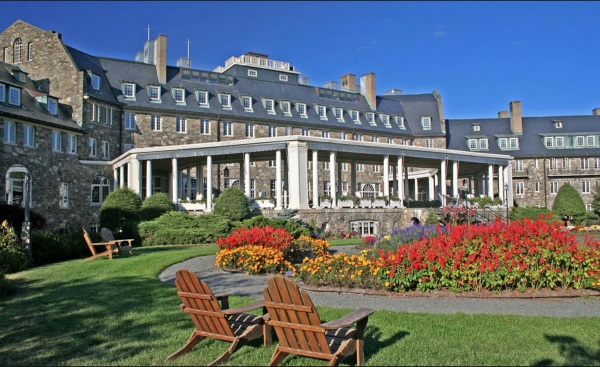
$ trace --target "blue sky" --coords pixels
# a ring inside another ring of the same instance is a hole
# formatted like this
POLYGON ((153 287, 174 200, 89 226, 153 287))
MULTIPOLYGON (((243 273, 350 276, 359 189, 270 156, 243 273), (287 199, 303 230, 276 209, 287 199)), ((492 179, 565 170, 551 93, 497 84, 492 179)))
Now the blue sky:
POLYGON ((268 54, 272 59, 290 62, 302 75, 310 77, 310 85, 320 86, 347 73, 354 73, 358 77, 370 72, 375 73, 378 95, 394 87, 406 94, 428 93, 435 89, 441 94, 446 118, 476 118, 495 117, 500 110, 507 110, 509 101, 522 100, 524 116, 589 115, 593 108, 600 107, 600 2, 90 2, 3 2, 0 17, 0 28, 4 29, 19 19, 45 30, 54 30, 61 33, 66 44, 93 55, 133 60, 147 39, 146 27, 150 24, 152 40, 160 33, 168 37, 168 63, 174 65, 179 57, 187 55, 187 38, 192 42, 190 54, 193 69, 211 70, 232 56, 239 56, 249 51, 268 54))

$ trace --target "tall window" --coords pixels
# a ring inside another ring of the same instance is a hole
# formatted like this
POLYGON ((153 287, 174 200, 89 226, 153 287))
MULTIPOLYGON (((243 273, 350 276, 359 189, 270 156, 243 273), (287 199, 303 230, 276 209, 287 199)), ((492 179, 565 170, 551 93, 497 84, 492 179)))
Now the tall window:
POLYGON ((596 157, 594 159, 594 169, 600 169, 600 158, 596 157))
POLYGON ((290 106, 290 102, 288 101, 282 101, 281 104, 281 108, 284 114, 291 114, 290 106))
POLYGON ((6 97, 5 96, 5 85, 1 83, 0 84, 0 102, 4 102, 6 97))
POLYGON ((534 190, 536 193, 540 192, 540 182, 534 182, 534 190))
POLYGON ((61 151, 62 139, 62 133, 58 131, 52 131, 52 150, 57 151, 61 151))
POLYGON ((326 110, 325 106, 317 106, 317 110, 318 114, 321 119, 326 119, 326 110))
POLYGON ((109 142, 107 141, 103 141, 102 144, 102 158, 105 159, 110 159, 110 149, 109 142))
POLYGON ((405 129, 404 121, 404 117, 400 116, 396 116, 396 122, 399 128, 401 129, 405 129))
POLYGON ((362 141, 363 139, 363 137, 361 133, 355 133, 355 140, 358 141, 362 141))
POLYGON ((589 169, 589 162, 588 158, 581 158, 581 168, 582 170, 586 170, 589 169))
POLYGON ((149 86, 148 88, 148 92, 150 100, 153 101, 159 101, 160 99, 160 87, 156 86, 149 86))
POLYGON ((379 165, 373 165, 373 172, 375 173, 379 173, 380 171, 379 165))
POLYGON ((576 136, 575 139, 575 146, 578 147, 583 147, 584 145, 584 136, 576 136))
POLYGON ((176 132, 179 133, 186 133, 186 118, 184 117, 177 117, 176 120, 176 132))
POLYGON ((16 142, 16 125, 14 122, 4 121, 4 142, 7 143, 15 144, 16 142))
POLYGON ((366 114, 368 123, 371 125, 375 126, 376 125, 375 118, 375 114, 371 112, 367 112, 366 114))
POLYGON ((554 145, 554 141, 553 137, 545 137, 545 146, 548 148, 552 148, 554 145))
POLYGON ((96 90, 100 90, 100 79, 99 75, 93 74, 91 76, 91 81, 92 87, 96 90))
POLYGON ((434 146, 434 140, 430 138, 427 138, 426 141, 426 147, 429 148, 433 148, 434 146))
POLYGON ((343 120, 343 109, 341 108, 335 108, 335 115, 336 119, 341 120, 343 120))
POLYGON ((551 181, 550 184, 550 193, 553 194, 557 194, 558 188, 558 182, 556 181, 551 181))
POLYGON ((524 195, 524 182, 515 182, 516 194, 519 195, 524 195))
POLYGON ((232 122, 230 121, 224 121, 223 124, 223 135, 226 136, 233 136, 233 129, 232 122))
POLYGON ((47 104, 49 113, 53 114, 51 115, 56 115, 57 113, 57 102, 55 99, 49 98, 48 97, 47 104))
POLYGON ((69 206, 69 184, 67 183, 61 182, 59 188, 59 207, 62 208, 68 208, 69 206))
POLYGON ((68 139, 68 148, 67 152, 71 154, 77 154, 77 135, 71 134, 69 134, 67 135, 68 139))
POLYGON ((388 137, 387 140, 388 144, 394 144, 394 141, 392 137, 388 137))
POLYGON ((564 137, 556 137, 555 140, 556 146, 557 148, 561 148, 564 147, 564 137))
POLYGON ((550 158, 549 163, 549 169, 552 170, 556 170, 557 168, 557 162, 556 158, 550 158))
POLYGON ((341 162, 341 170, 344 171, 348 171, 348 163, 344 162, 341 162))
POLYGON ((270 196, 272 197, 276 197, 276 180, 274 179, 270 179, 270 196))
POLYGON ((246 123, 245 128, 245 134, 246 138, 253 138, 254 136, 254 124, 250 123, 246 123))
POLYGON ((208 105, 208 92, 206 91, 197 91, 197 97, 199 105, 203 107, 207 107, 208 105))
POLYGON ((125 130, 134 130, 136 129, 135 114, 136 113, 126 112, 125 115, 125 130))
POLYGON ((21 104, 21 91, 19 88, 15 88, 11 86, 10 88, 9 86, 9 103, 16 106, 20 106, 21 104))
POLYGON ((515 170, 516 172, 520 172, 524 171, 524 169, 523 160, 519 159, 518 159, 516 160, 515 161, 515 170))
POLYGON ((510 138, 510 148, 514 149, 518 149, 519 148, 518 139, 519 138, 510 138))
POLYGON ((595 136, 587 136, 586 139, 586 145, 589 147, 595 147, 595 136))
POLYGON ((422 117, 421 120, 422 126, 424 130, 428 130, 431 129, 431 117, 422 117))
POLYGON ((500 138, 499 141, 499 147, 502 149, 506 149, 507 147, 507 138, 500 138))
POLYGON ((200 134, 205 135, 209 135, 210 133, 210 127, 209 120, 207 119, 201 119, 200 122, 200 134))
POLYGON ((230 95, 228 94, 221 94, 219 95, 221 106, 224 108, 229 108, 231 107, 230 102, 230 95))
POLYGON ((285 129, 285 136, 289 136, 292 135, 292 128, 290 126, 286 126, 285 129))
POLYGON ((381 114, 383 115, 380 115, 382 121, 384 125, 385 126, 389 128, 391 127, 390 123, 389 122, 389 115, 385 114, 381 114))
POLYGON ((311 131, 307 128, 302 128, 302 136, 309 136, 310 134, 309 132, 311 131))
POLYGON ((590 188, 590 181, 582 181, 582 193, 587 194, 591 193, 590 188))
POLYGON ((265 108, 268 113, 275 113, 274 106, 274 101, 271 99, 266 99, 265 102, 265 108))
POLYGON ((28 61, 33 61, 33 43, 31 42, 29 43, 28 44, 28 61))
POLYGON ((184 95, 185 97, 184 89, 176 88, 177 89, 173 89, 173 96, 176 103, 184 103, 184 95))
POLYGON ((356 171, 358 172, 362 172, 364 171, 363 164, 357 163, 356 166, 356 171))
POLYGON ((22 59, 24 48, 23 41, 19 38, 17 38, 14 43, 13 56, 13 63, 22 63, 22 59))
POLYGON ((277 135, 277 127, 274 125, 269 125, 268 130, 268 136, 271 137, 276 137, 277 135))
POLYGON ((108 195, 110 189, 109 182, 107 178, 102 176, 97 176, 92 180, 91 187, 91 204, 98 204, 96 205, 102 204, 108 195))
POLYGON ((488 139, 479 139, 479 149, 482 150, 487 150, 488 148, 488 139))
POLYGON ((125 98, 134 98, 135 96, 135 84, 129 83, 124 83, 123 86, 123 94, 125 98))
POLYGON ((329 131, 327 130, 323 130, 322 133, 322 137, 325 138, 329 138, 329 131))
POLYGON ((350 113, 352 120, 356 123, 360 123, 359 116, 359 115, 358 111, 354 110, 351 110, 350 113))
POLYGON ((330 162, 323 162, 323 170, 329 170, 330 162))
POLYGON ((568 158, 563 158, 562 161, 562 165, 563 169, 568 170, 566 169, 570 169, 570 159, 568 158))
POLYGON ((300 116, 305 117, 306 117, 307 113, 306 112, 306 104, 304 103, 298 103, 297 106, 298 112, 300 116))
POLYGON ((90 138, 89 141, 89 156, 92 157, 96 157, 97 155, 97 140, 92 138, 90 138))
POLYGON ((242 107, 246 110, 252 110, 252 104, 251 97, 247 96, 242 96, 242 107))
POLYGON ((151 118, 151 131, 161 131, 161 116, 159 115, 152 115, 151 118))
POLYGON ((23 141, 24 146, 34 147, 34 127, 29 125, 23 125, 23 131, 24 143, 23 141))

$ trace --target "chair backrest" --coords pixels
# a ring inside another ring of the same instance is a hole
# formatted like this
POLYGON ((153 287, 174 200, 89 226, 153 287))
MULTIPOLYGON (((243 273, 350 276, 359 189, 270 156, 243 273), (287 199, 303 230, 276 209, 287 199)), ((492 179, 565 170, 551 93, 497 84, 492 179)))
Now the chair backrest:
POLYGON ((308 294, 300 290, 295 282, 280 276, 275 276, 268 280, 267 285, 263 292, 266 307, 271 319, 269 323, 274 329, 282 346, 284 347, 322 354, 332 354, 325 337, 325 329, 321 325, 319 316, 308 294))
POLYGON ((107 228, 102 228, 100 233, 102 238, 105 242, 114 241, 115 239, 113 234, 112 231, 107 228))
POLYGON ((86 229, 82 227, 83 232, 84 234, 84 238, 92 254, 92 255, 96 255, 96 251, 95 250, 93 245, 92 247, 92 241, 86 229))
POLYGON ((175 284, 178 290, 178 295, 185 306, 184 312, 189 314, 197 329, 204 332, 232 337, 234 336, 233 332, 223 313, 217 300, 207 284, 199 279, 196 274, 185 269, 182 269, 176 272, 176 280, 175 284))

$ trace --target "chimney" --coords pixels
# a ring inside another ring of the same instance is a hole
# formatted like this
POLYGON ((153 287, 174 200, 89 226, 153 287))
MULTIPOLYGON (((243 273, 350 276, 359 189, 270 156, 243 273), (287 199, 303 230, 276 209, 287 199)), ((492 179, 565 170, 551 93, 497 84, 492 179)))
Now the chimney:
POLYGON ((509 103, 510 115, 510 124, 511 130, 513 134, 521 135, 523 132, 523 126, 521 101, 513 101, 509 103))
POLYGON ((356 80, 356 76, 353 74, 346 74, 340 77, 341 90, 346 91, 350 91, 355 92, 357 91, 356 80))
POLYGON ((360 93, 365 96, 372 110, 376 110, 376 88, 375 73, 370 73, 360 77, 360 93))
POLYGON ((596 108, 592 110, 592 114, 595 115, 600 115, 600 108, 596 108))
POLYGON ((155 42, 155 62, 157 73, 158 78, 158 82, 163 84, 166 83, 167 58, 167 37, 164 35, 159 35, 155 42))
POLYGON ((509 111, 499 111, 498 114, 498 118, 507 118, 509 117, 508 112, 509 111))

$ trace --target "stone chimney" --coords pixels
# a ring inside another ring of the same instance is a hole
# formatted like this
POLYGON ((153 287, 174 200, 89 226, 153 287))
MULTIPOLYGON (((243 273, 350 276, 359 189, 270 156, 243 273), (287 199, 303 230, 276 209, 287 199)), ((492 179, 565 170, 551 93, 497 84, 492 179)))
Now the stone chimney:
POLYGON ((351 91, 356 92, 357 88, 356 83, 356 78, 355 74, 346 74, 342 76, 341 75, 340 80, 341 90, 347 91, 351 91))
POLYGON ((595 115, 600 115, 600 108, 596 108, 592 110, 592 114, 595 115))
POLYGON ((523 132, 523 126, 521 101, 513 101, 509 103, 510 115, 510 124, 511 130, 513 134, 521 135, 523 132))
POLYGON ((509 111, 499 111, 498 114, 498 118, 507 118, 509 117, 508 112, 509 111))
POLYGON ((376 110, 376 82, 374 73, 370 73, 365 75, 360 78, 360 93, 365 96, 372 110, 376 110))
POLYGON ((163 84, 166 83, 167 57, 167 37, 164 35, 159 35, 156 40, 155 47, 155 62, 157 73, 158 78, 158 82, 163 84))

